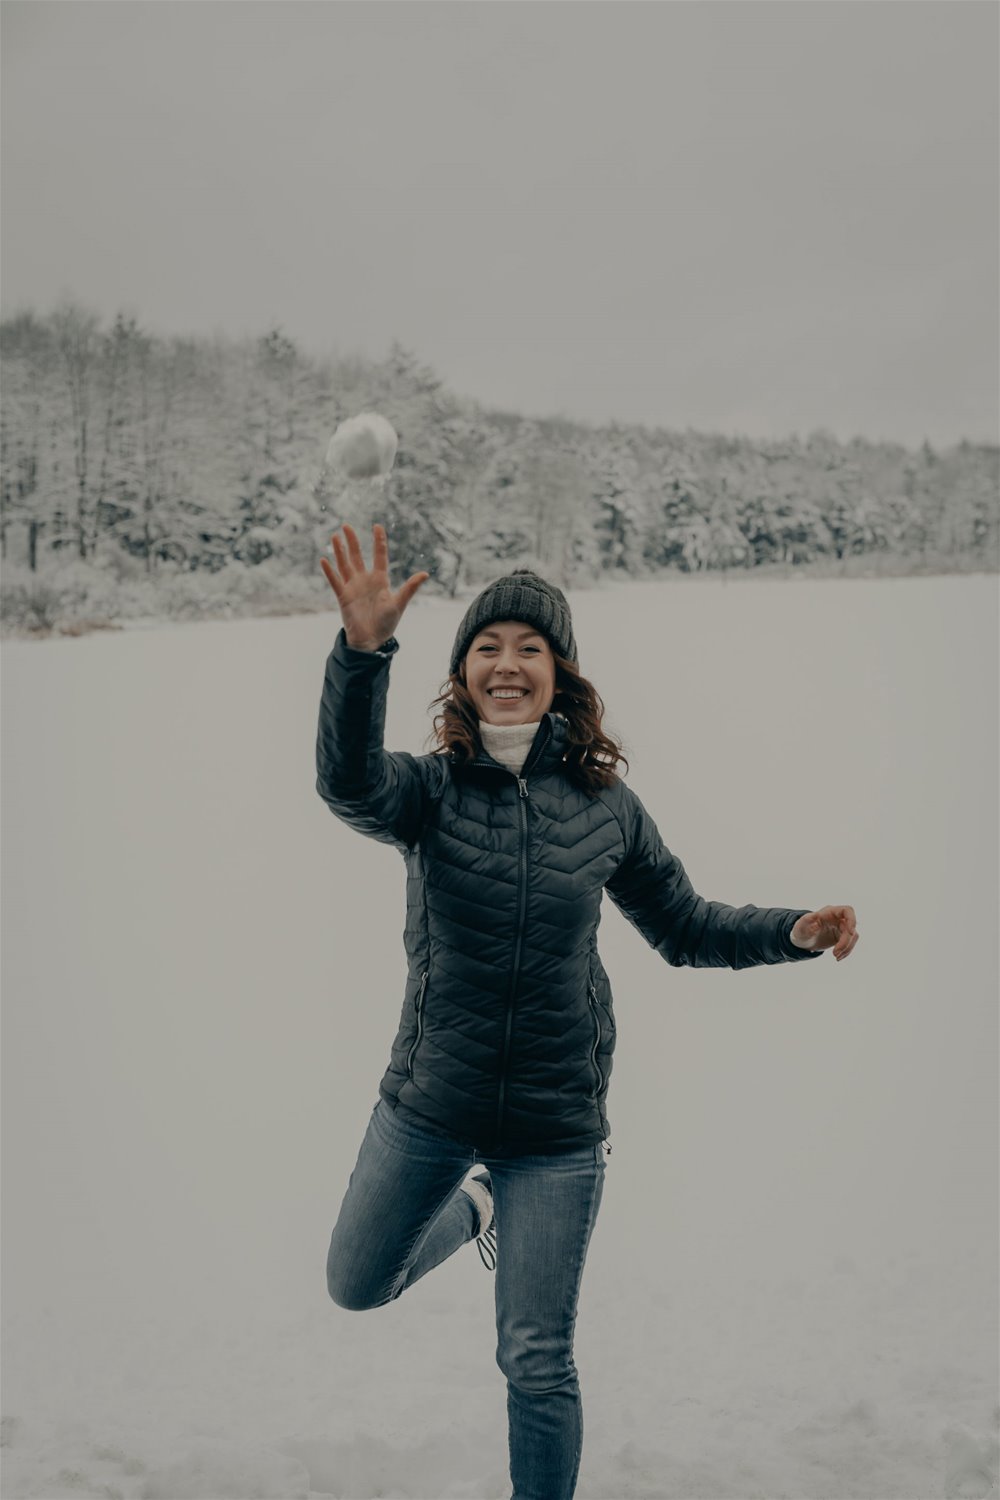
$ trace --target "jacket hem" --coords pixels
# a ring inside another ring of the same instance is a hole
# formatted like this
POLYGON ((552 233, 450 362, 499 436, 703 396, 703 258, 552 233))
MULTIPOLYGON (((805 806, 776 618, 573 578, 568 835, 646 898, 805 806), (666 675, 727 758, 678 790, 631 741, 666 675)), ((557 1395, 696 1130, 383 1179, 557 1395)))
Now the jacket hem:
POLYGON ((606 1131, 593 1130, 571 1137, 562 1137, 551 1140, 526 1142, 510 1141, 498 1144, 481 1135, 475 1140, 454 1130, 449 1130, 438 1121, 430 1118, 400 1103, 397 1097, 380 1085, 378 1094, 400 1120, 461 1147, 472 1149, 479 1155, 486 1154, 501 1157, 528 1155, 559 1154, 598 1144, 610 1138, 606 1131))

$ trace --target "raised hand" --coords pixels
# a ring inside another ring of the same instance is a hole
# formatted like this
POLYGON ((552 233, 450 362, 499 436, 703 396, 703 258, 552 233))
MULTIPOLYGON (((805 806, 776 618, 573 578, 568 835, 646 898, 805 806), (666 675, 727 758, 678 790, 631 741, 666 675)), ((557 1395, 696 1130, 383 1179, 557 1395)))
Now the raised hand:
POLYGON ((846 905, 836 906, 831 905, 799 917, 790 932, 791 941, 797 946, 809 950, 834 948, 834 956, 838 961, 849 955, 859 940, 854 908, 846 905))
POLYGON ((347 540, 347 551, 335 532, 331 539, 339 571, 339 577, 325 557, 321 559, 321 566, 337 599, 348 644, 356 649, 374 650, 393 635, 405 609, 419 588, 430 575, 426 572, 414 573, 394 594, 390 588, 387 538, 384 527, 376 523, 373 527, 373 564, 370 570, 366 569, 359 541, 353 529, 344 522, 343 530, 347 540))

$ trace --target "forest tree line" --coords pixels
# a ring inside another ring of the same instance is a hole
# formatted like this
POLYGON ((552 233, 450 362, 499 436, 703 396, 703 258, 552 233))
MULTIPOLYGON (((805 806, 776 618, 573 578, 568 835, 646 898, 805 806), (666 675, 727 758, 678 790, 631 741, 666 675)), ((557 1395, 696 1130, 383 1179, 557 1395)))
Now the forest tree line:
POLYGON ((128 580, 214 574, 232 564, 264 570, 271 583, 314 577, 331 532, 345 520, 369 531, 372 518, 388 526, 399 575, 426 568, 435 584, 450 594, 482 585, 503 568, 534 564, 562 587, 585 587, 603 575, 630 577, 848 559, 865 555, 930 560, 946 571, 997 566, 1000 537, 998 447, 964 441, 940 452, 857 438, 844 444, 825 429, 776 441, 642 425, 600 424, 490 410, 447 390, 433 370, 396 342, 384 359, 308 355, 277 327, 253 338, 158 336, 120 312, 107 327, 93 311, 70 299, 44 316, 25 310, 0 323, 0 557, 6 572, 48 574, 70 560, 128 580), (396 465, 384 487, 338 483, 321 469, 326 443, 340 421, 364 409, 382 412, 400 435, 396 465))

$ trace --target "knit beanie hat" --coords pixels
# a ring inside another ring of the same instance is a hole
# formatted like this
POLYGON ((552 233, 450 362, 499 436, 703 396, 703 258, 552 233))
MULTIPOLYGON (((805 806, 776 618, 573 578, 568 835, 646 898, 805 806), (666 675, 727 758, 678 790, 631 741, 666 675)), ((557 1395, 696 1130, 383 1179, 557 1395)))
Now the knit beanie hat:
POLYGON ((459 627, 452 652, 450 671, 455 674, 475 635, 492 622, 502 620, 517 620, 533 626, 544 634, 559 655, 575 664, 577 660, 577 650, 572 628, 570 610, 564 594, 528 568, 520 568, 492 583, 472 602, 459 627))

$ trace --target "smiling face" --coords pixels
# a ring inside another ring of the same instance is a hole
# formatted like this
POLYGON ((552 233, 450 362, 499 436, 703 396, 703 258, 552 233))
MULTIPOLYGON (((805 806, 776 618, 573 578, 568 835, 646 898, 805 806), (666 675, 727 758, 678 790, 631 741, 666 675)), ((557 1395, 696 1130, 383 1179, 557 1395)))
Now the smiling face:
POLYGON ((544 636, 521 621, 492 622, 475 636, 465 657, 465 682, 480 719, 492 725, 537 722, 551 708, 555 690, 555 663, 551 647, 544 636), (525 690, 518 696, 509 698, 495 696, 492 689, 516 688, 525 690))

